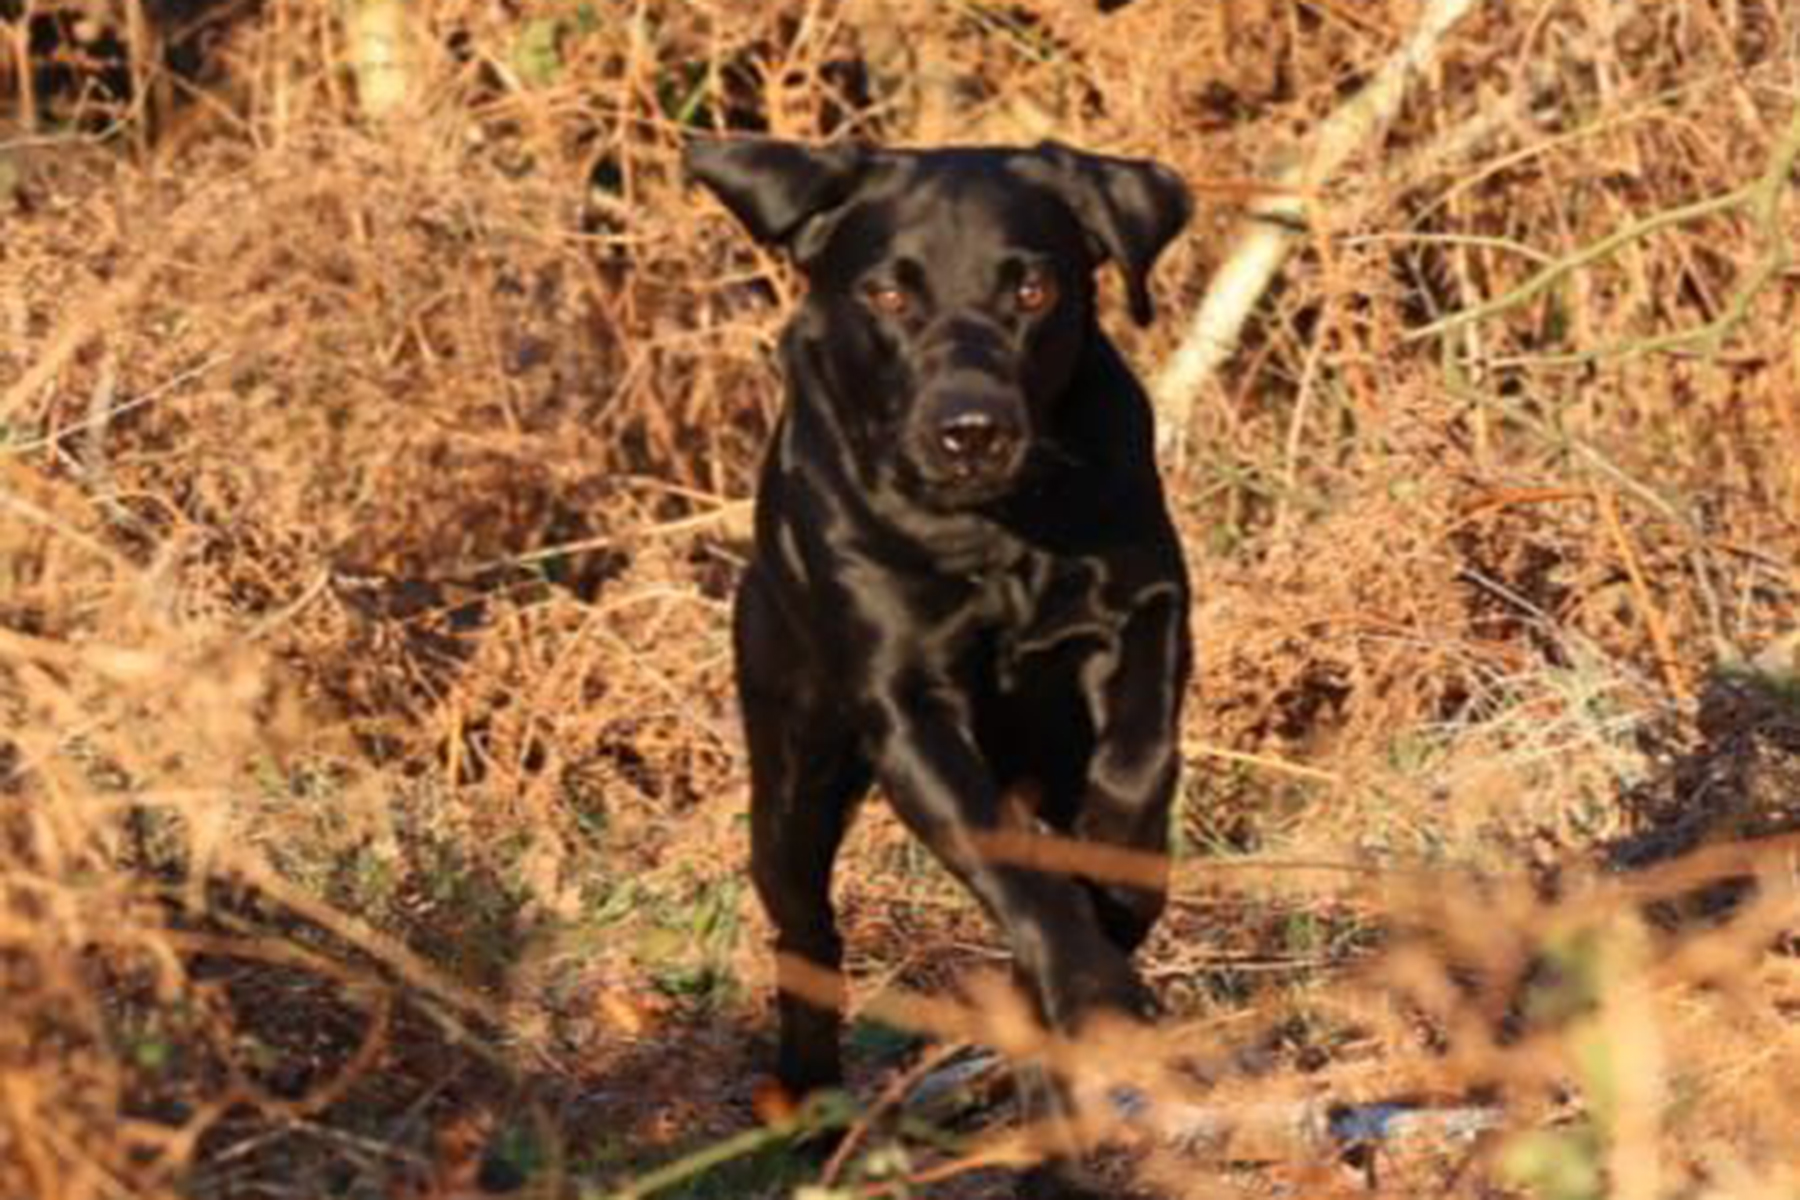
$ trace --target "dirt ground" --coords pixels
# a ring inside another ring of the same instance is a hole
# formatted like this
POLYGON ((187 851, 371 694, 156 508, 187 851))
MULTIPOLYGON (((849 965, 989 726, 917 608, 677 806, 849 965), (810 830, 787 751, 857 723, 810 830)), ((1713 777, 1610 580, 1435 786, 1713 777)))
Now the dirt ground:
POLYGON ((932 1109, 892 1099, 958 1041, 1030 1050, 1034 1036, 991 985, 1006 963, 991 929, 876 802, 855 831, 839 884, 855 1013, 850 1148, 828 1167, 798 1152, 756 1088, 769 1061, 771 963, 745 875, 744 776, 724 626, 757 455, 780 396, 771 347, 799 284, 679 176, 678 147, 696 129, 901 142, 1059 140, 1168 161, 1194 185, 1201 212, 1157 270, 1158 323, 1139 331, 1105 278, 1106 321, 1146 379, 1161 380, 1221 268, 1271 205, 1305 204, 1293 251, 1218 372, 1165 406, 1166 474, 1194 572, 1200 669, 1187 709, 1174 905, 1143 957, 1169 1019, 1061 1050, 1085 1077, 1229 1119, 1230 1131, 1179 1147, 1110 1127, 1092 1169, 1126 1196, 1779 1197, 1800 1191, 1800 959, 1800 285, 1800 13, 1775 0, 1478 2, 1410 79, 1403 104, 1326 178, 1293 183, 1324 130, 1442 4, 1402 0, 687 1, 0 0, 0 1197, 87 1197, 878 1196, 1002 1197, 1020 1155, 999 1075, 932 1109), (1480 1133, 1332 1139, 1290 1119, 1380 1102, 1479 1116, 1480 1133))

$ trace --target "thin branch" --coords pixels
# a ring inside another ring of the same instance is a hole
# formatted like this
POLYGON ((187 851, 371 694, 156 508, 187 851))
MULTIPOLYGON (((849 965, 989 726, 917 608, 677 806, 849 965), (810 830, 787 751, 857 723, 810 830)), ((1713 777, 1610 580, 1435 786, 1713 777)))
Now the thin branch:
POLYGON ((1447 395, 1471 404, 1487 407, 1524 426, 1559 450, 1585 461, 1590 467, 1691 535, 1698 536, 1698 525, 1688 513, 1650 486, 1627 472, 1593 444, 1532 412, 1525 405, 1452 378, 1443 384, 1447 395))
POLYGON ((1361 92, 1333 112, 1314 132, 1309 149, 1275 179, 1272 193, 1252 205, 1185 336, 1150 387, 1160 416, 1163 450, 1174 450, 1185 443, 1196 397, 1237 346, 1243 326, 1295 246, 1306 236, 1310 207, 1319 190, 1358 148, 1374 141, 1395 117, 1412 76, 1434 62, 1441 41, 1476 5, 1476 0, 1429 0, 1416 29, 1361 92))
POLYGON ((1744 187, 1728 193, 1657 213, 1628 225, 1594 243, 1560 259, 1503 295, 1449 315, 1427 325, 1407 332, 1403 340, 1416 341, 1447 333, 1526 303, 1588 264, 1608 257, 1618 250, 1664 228, 1685 223, 1739 206, 1750 196, 1752 188, 1744 187))
POLYGON ((1370 244, 1395 242, 1434 245, 1458 246, 1501 251, 1527 258, 1541 265, 1553 264, 1556 260, 1554 256, 1529 245, 1510 238, 1470 234, 1407 232, 1397 231, 1364 234, 1345 238, 1342 243, 1348 249, 1370 244))
POLYGON ((1293 776, 1310 781, 1335 785, 1342 782, 1342 777, 1334 772, 1300 764, 1269 756, 1233 750, 1207 742, 1187 741, 1182 744, 1183 754, 1193 757, 1206 757, 1254 768, 1293 776))
POLYGON ((1528 360, 1537 363, 1576 363, 1604 357, 1629 356, 1661 351, 1697 341, 1715 346, 1746 317, 1756 297, 1789 263, 1792 253, 1780 227, 1780 203, 1800 154, 1800 109, 1797 105, 1765 171, 1756 180, 1727 192, 1658 213, 1626 225, 1594 243, 1556 261, 1505 294, 1406 333, 1405 340, 1416 341, 1446 333, 1529 302, 1576 271, 1662 229, 1750 205, 1765 238, 1766 251, 1736 291, 1725 311, 1716 319, 1698 327, 1628 343, 1612 349, 1528 360))
POLYGON ((1654 598, 1640 558, 1620 515, 1616 496, 1610 489, 1595 489, 1600 512, 1627 574, 1634 603, 1646 627, 1666 688, 1687 708, 1693 704, 1693 692, 1685 677, 1666 618, 1654 598))

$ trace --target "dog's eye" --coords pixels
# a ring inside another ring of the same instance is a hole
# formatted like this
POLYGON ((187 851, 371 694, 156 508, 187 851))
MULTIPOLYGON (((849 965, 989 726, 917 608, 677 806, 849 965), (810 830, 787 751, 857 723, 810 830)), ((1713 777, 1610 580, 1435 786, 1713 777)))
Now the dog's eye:
POLYGON ((1056 284, 1048 275, 1032 274, 1021 280, 1015 289, 1015 298, 1020 310, 1029 314, 1042 313, 1053 305, 1057 297, 1056 284))
POLYGON ((870 287, 867 294, 869 302, 877 311, 889 316, 896 317, 905 315, 911 307, 911 300, 907 293, 899 287, 891 284, 877 284, 870 287))

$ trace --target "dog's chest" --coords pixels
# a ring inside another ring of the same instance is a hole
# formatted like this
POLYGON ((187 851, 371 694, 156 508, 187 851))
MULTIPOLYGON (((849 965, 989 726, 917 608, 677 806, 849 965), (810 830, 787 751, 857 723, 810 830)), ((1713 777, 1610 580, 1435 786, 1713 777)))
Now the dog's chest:
POLYGON ((974 643, 983 647, 1001 692, 1013 690, 1030 661, 1083 641, 1101 649, 1116 639, 1117 621, 1102 599, 1103 572, 1097 563, 1084 559, 1060 559, 1029 556, 1017 563, 982 574, 971 580, 976 593, 967 611, 974 643))

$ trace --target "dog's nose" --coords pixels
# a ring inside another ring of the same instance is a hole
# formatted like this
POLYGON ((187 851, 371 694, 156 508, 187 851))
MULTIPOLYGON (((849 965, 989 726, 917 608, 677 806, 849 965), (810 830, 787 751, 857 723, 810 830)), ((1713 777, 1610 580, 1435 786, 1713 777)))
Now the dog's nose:
POLYGON ((943 420, 938 427, 939 444, 947 457, 958 466, 973 469, 992 465, 1010 457, 1018 437, 1017 428, 1011 423, 985 411, 965 411, 943 420))

